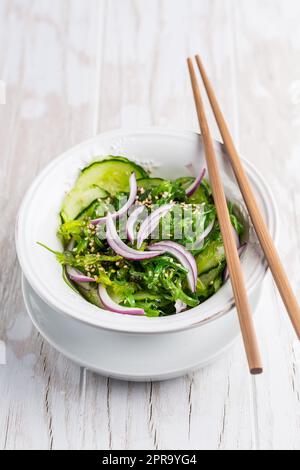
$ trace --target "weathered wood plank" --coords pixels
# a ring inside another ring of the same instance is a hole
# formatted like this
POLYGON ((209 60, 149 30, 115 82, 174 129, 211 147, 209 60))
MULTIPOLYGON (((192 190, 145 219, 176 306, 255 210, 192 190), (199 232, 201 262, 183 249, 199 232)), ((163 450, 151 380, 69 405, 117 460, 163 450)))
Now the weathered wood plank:
MULTIPOLYGON (((244 0, 238 2, 231 2, 237 39, 236 48, 238 62, 237 73, 241 151, 253 162, 265 176, 274 192, 279 211, 281 230, 279 249, 293 285, 300 299, 299 280, 299 227, 298 223, 299 181, 299 131, 297 123, 297 114, 299 110, 297 98, 297 79, 300 75, 300 67, 298 59, 300 48, 300 37, 297 25, 300 9, 299 2, 259 1, 248 2, 244 0)), ((300 449, 300 421, 299 344, 290 325, 284 308, 275 286, 271 282, 266 290, 259 309, 258 326, 265 364, 265 375, 256 379, 255 391, 257 399, 257 427, 260 447, 268 449, 300 449)))
POLYGON ((80 368, 65 359, 44 343, 31 326, 23 305, 20 287, 20 271, 17 263, 14 245, 14 223, 18 206, 29 183, 44 165, 63 150, 91 135, 95 106, 94 98, 96 94, 96 50, 95 43, 100 17, 99 7, 105 2, 90 0, 87 4, 77 0, 67 1, 35 2, 25 1, 2 1, 0 7, 1 50, 6 52, 0 56, 0 77, 7 82, 7 104, 0 107, 0 133, 2 145, 1 160, 1 208, 2 220, 0 232, 1 258, 1 282, 0 286, 1 308, 0 337, 7 342, 7 366, 0 366, 0 387, 2 399, 0 406, 0 448, 38 448, 42 449, 81 446, 83 431, 78 425, 78 405, 80 401, 80 368))

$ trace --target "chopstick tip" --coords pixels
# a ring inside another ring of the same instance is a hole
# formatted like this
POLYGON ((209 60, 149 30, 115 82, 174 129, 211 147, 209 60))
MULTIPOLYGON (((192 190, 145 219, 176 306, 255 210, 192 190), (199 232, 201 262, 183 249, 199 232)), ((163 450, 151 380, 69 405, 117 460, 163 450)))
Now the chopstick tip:
POLYGON ((201 58, 199 54, 196 54, 195 57, 195 59, 198 65, 201 66, 202 66, 202 62, 201 58))

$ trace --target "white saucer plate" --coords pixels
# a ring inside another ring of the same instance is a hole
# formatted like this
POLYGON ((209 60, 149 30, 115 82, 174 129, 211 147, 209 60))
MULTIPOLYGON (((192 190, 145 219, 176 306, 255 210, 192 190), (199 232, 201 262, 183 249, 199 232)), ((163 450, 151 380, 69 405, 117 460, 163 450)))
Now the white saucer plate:
MULTIPOLYGON (((65 356, 84 367, 102 375, 124 380, 137 381, 164 380, 183 375, 195 369, 203 367, 215 361, 231 347, 240 336, 236 310, 232 310, 216 322, 208 323, 197 328, 170 334, 142 335, 112 332, 100 329, 67 317, 53 309, 38 296, 23 276, 22 281, 23 295, 28 313, 34 325, 46 341, 65 356)), ((252 294, 250 301, 254 312, 258 303, 261 290, 252 294)))

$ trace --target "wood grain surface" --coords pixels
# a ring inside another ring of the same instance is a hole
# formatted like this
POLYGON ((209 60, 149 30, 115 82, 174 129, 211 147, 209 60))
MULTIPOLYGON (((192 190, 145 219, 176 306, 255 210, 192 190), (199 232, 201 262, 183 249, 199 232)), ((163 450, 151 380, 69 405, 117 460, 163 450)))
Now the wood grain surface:
MULTIPOLYGON (((22 301, 19 269, 14 244, 14 225, 17 209, 28 186, 43 166, 64 150, 99 132, 119 127, 128 128, 150 125, 198 129, 185 58, 200 51, 239 150, 263 173, 275 195, 281 222, 280 252, 298 298, 300 294, 300 61, 300 32, 299 28, 300 4, 297 0, 186 0, 0 0, 0 79, 6 82, 6 104, 0 104, 0 176, 1 198, 0 251, 1 255, 0 288, 0 339, 6 343, 6 364, 0 366, 0 449, 300 449, 300 347, 284 311, 284 307, 271 279, 267 283, 256 316, 256 326, 262 351, 265 373, 260 377, 250 379, 241 341, 228 354, 211 366, 178 379, 163 383, 137 384, 111 380, 82 369, 63 357, 43 341, 31 324, 22 301)), ((218 137, 214 119, 209 115, 214 135, 218 137)))

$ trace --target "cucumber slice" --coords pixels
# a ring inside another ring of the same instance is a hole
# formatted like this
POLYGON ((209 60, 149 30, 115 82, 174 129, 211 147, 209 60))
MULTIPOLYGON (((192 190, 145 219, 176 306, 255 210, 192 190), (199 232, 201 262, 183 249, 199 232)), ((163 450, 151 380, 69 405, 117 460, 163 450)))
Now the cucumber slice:
MULTIPOLYGON (((142 177, 145 178, 149 178, 149 172, 145 170, 142 166, 135 162, 134 162, 123 156, 114 156, 110 155, 101 160, 102 161, 118 161, 128 163, 134 167, 136 174, 138 173, 143 175, 142 177)), ((138 178, 136 179, 141 178, 140 176, 135 176, 138 178)))
POLYGON ((176 179, 176 182, 180 183, 185 189, 188 188, 195 179, 194 177, 186 176, 184 177, 180 177, 176 179))
POLYGON ((152 189, 159 186, 163 183, 165 182, 165 180, 161 178, 151 178, 147 177, 149 178, 144 178, 140 179, 137 181, 138 185, 138 187, 143 188, 146 190, 151 189, 152 189))
POLYGON ((109 155, 103 158, 100 157, 99 161, 115 160, 122 161, 127 163, 129 163, 127 162, 132 163, 129 159, 123 156, 117 156, 109 155))
POLYGON ((119 192, 129 192, 129 178, 132 172, 135 172, 137 179, 148 177, 148 173, 143 168, 136 164, 131 162, 124 157, 109 157, 101 161, 96 161, 81 171, 73 189, 66 196, 62 206, 61 215, 62 221, 65 222, 76 218, 97 199, 102 199, 107 197, 109 193, 113 195, 119 192))
POLYGON ((199 275, 208 272, 208 271, 221 265, 226 260, 225 255, 224 245, 223 245, 222 241, 214 240, 208 244, 206 248, 196 257, 196 261, 199 275))
POLYGON ((92 185, 96 185, 99 186, 113 195, 117 194, 119 192, 129 192, 129 179, 132 172, 135 172, 137 179, 144 178, 148 176, 147 172, 143 168, 136 164, 119 158, 119 157, 95 162, 84 169, 77 180, 75 187, 77 189, 84 189, 88 188, 92 185))
POLYGON ((78 292, 71 280, 70 280, 66 271, 66 265, 62 266, 62 275, 63 279, 68 286, 74 291, 78 293, 78 292))
POLYGON ((80 294, 89 302, 97 306, 98 307, 103 308, 100 301, 97 288, 95 285, 89 284, 83 286, 78 283, 77 282, 76 287, 80 294))
MULTIPOLYGON (((194 193, 193 195, 188 198, 189 202, 195 204, 207 203, 207 205, 210 201, 211 194, 209 185, 207 181, 203 180, 201 184, 194 193)), ((176 182, 180 183, 184 189, 187 189, 192 183, 195 179, 196 178, 192 177, 186 176, 188 177, 181 177, 176 179, 176 182)))
POLYGON ((67 274, 65 265, 64 267, 63 265, 63 278, 66 283, 70 288, 76 292, 81 294, 87 301, 101 308, 103 308, 102 307, 98 293, 97 286, 93 284, 89 283, 75 283, 70 280, 67 274))
POLYGON ((217 292, 223 283, 222 278, 222 273, 224 269, 224 264, 212 269, 206 273, 199 276, 197 282, 197 295, 206 298, 213 294, 213 293, 217 292))
POLYGON ((98 200, 93 201, 90 205, 81 212, 79 214, 76 218, 76 220, 84 220, 93 219, 104 216, 106 211, 105 210, 101 210, 102 208, 102 204, 105 206, 105 203, 102 203, 97 199, 98 200))
POLYGON ((107 197, 108 193, 98 186, 96 185, 92 185, 84 189, 79 189, 75 186, 67 195, 64 200, 61 211, 61 217, 64 222, 76 219, 79 214, 85 209, 94 201, 98 199, 102 199, 107 197))

